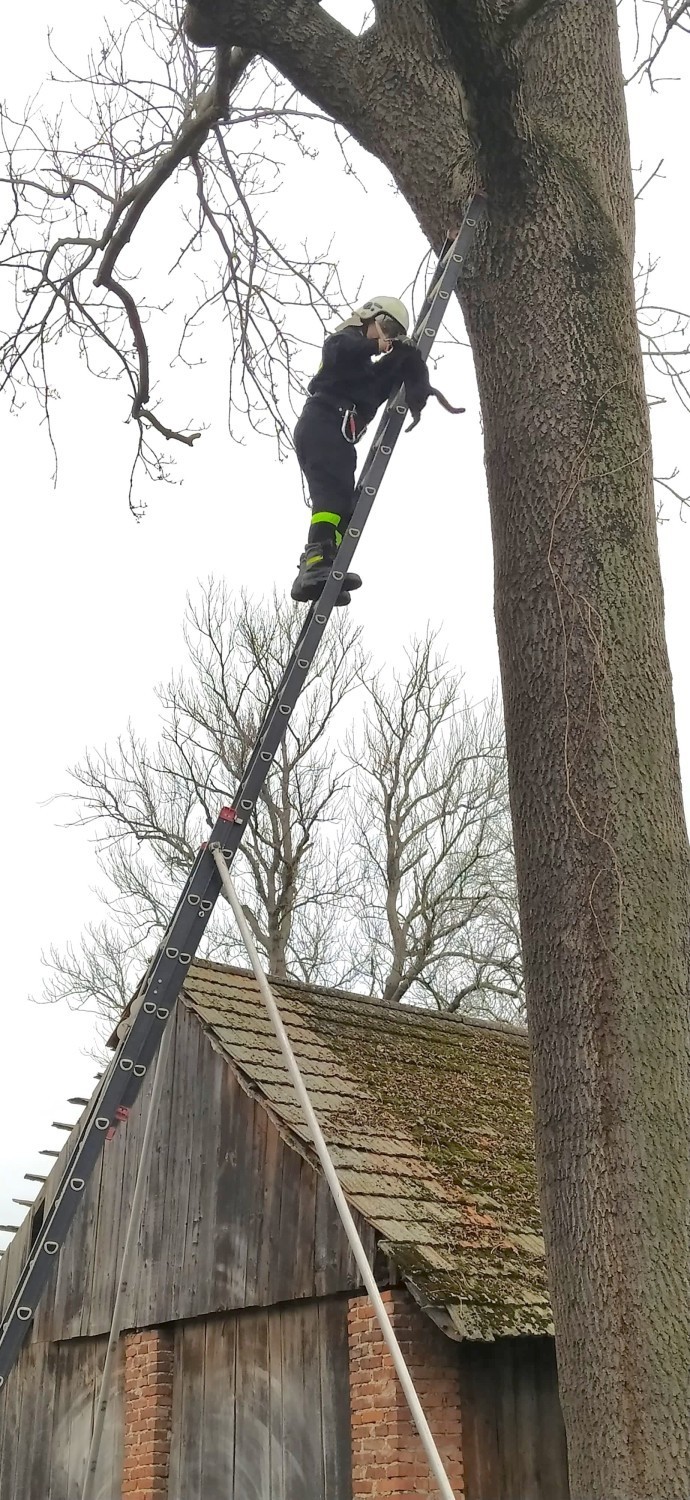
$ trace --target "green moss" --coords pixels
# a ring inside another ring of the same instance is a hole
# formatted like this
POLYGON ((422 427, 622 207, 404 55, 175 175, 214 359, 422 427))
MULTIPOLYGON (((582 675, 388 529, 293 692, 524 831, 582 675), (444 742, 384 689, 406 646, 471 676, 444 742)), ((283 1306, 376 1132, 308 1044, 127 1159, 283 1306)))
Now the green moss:
MULTIPOLYGON (((330 991, 310 992, 292 983, 275 984, 296 1049, 317 1060, 328 1096, 327 1134, 352 1152, 370 1186, 361 1190, 362 1211, 381 1235, 383 1246, 416 1290, 421 1303, 454 1308, 460 1330, 476 1338, 551 1331, 544 1259, 539 1246, 540 1224, 534 1159, 528 1049, 522 1035, 330 991), (379 1175, 380 1191, 370 1181, 379 1175)), ((220 966, 195 964, 186 988, 210 1014, 205 1019, 230 1057, 233 1053, 233 1007, 241 1021, 240 1067, 251 1077, 254 1022, 258 1062, 269 1046, 260 999, 253 986, 220 966)), ((359 1194, 350 1186, 353 1203, 359 1194)))
MULTIPOLYGON (((351 1076, 366 1085, 366 1096, 341 1112, 340 1124, 396 1139, 409 1135, 417 1144, 421 1161, 429 1164, 458 1210, 453 1223, 442 1231, 444 1253, 454 1269, 434 1270, 420 1247, 396 1242, 390 1249, 403 1274, 421 1282, 429 1301, 472 1300, 474 1316, 478 1302, 522 1304, 522 1291, 539 1303, 547 1298, 543 1258, 511 1242, 509 1235, 540 1233, 532 1128, 531 1092, 527 1049, 521 1040, 490 1029, 467 1027, 450 1018, 437 1018, 429 1025, 401 1010, 380 1012, 363 1003, 359 1017, 351 1003, 339 1023, 318 1001, 305 997, 303 1003, 311 1028, 329 1043, 351 1076)), ((407 1182, 408 1201, 429 1199, 421 1183, 417 1195, 407 1182)), ((549 1323, 548 1305, 537 1318, 549 1323)), ((496 1321, 496 1307, 485 1316, 496 1321)))

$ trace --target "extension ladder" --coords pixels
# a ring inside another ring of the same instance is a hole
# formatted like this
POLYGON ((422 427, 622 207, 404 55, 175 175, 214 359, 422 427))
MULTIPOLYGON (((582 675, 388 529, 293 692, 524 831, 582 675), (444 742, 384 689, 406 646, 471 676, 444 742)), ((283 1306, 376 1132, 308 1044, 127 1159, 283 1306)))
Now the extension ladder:
MULTIPOLYGON (((276 694, 267 709, 232 806, 221 809, 209 839, 199 851, 163 939, 131 1004, 127 1029, 85 1115, 57 1191, 33 1243, 17 1287, 8 1304, 0 1329, 0 1389, 17 1360, 92 1172, 104 1146, 129 1113, 154 1057, 222 887, 212 850, 219 849, 230 867, 303 687, 402 428, 407 409, 402 388, 386 405, 357 484, 355 508, 321 595, 309 609, 276 694)), ((426 360, 429 354, 473 242, 477 226, 487 216, 484 194, 474 195, 455 240, 446 242, 412 336, 426 360)))

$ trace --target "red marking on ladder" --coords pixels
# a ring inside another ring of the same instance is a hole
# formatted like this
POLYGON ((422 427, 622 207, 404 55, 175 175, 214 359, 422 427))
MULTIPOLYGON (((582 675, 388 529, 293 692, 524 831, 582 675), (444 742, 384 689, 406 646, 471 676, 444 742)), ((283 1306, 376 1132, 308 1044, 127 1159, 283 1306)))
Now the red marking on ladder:
POLYGON ((115 1119, 113 1123, 106 1134, 106 1141, 111 1141, 116 1132, 117 1123, 124 1122, 127 1120, 130 1112, 128 1107, 118 1106, 115 1111, 115 1119))
POLYGON ((220 820, 231 822, 235 822, 237 817, 235 807, 225 807, 220 810, 219 817, 220 820))

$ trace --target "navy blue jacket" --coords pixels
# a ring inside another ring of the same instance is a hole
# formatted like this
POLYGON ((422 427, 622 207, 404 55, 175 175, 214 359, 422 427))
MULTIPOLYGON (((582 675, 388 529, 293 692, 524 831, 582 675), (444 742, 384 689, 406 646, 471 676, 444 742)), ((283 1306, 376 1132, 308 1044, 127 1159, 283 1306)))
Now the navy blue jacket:
POLYGON ((361 328, 348 328, 329 336, 323 346, 322 363, 308 386, 309 393, 316 396, 324 396, 346 407, 356 407, 361 422, 369 423, 378 408, 404 382, 407 404, 413 412, 421 410, 429 396, 429 375, 425 364, 417 348, 402 342, 395 342, 390 352, 374 362, 374 357, 379 353, 377 340, 368 339, 361 328))

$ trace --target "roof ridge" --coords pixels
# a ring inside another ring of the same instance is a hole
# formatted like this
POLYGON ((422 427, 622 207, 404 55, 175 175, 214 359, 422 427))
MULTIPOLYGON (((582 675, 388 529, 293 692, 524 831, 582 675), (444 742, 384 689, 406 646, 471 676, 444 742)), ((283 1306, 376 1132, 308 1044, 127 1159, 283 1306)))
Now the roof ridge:
MULTIPOLYGON (((328 986, 267 974, 268 982, 275 987, 294 991, 303 999, 320 996, 340 999, 411 1017, 418 1020, 446 1024, 450 1022, 468 1027, 504 1033, 527 1044, 528 1036, 527 1028, 495 1018, 484 1018, 462 1012, 434 1010, 377 996, 368 995, 334 986, 328 986)), ((203 958, 195 958, 190 966, 191 969, 202 967, 224 974, 254 980, 254 972, 250 969, 203 958)))

